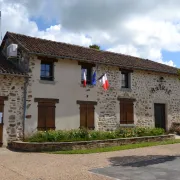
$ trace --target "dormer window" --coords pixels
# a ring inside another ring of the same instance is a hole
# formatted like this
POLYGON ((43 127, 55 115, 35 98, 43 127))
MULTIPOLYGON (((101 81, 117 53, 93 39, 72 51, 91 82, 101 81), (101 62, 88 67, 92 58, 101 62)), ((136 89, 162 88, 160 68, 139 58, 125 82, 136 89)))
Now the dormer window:
POLYGON ((121 78, 122 76, 121 87, 124 88, 129 88, 129 73, 127 72, 123 72, 120 74, 122 74, 121 78))
POLYGON ((53 81, 54 79, 53 73, 54 75, 53 70, 53 62, 51 62, 41 61, 41 70, 40 79, 43 80, 53 81))

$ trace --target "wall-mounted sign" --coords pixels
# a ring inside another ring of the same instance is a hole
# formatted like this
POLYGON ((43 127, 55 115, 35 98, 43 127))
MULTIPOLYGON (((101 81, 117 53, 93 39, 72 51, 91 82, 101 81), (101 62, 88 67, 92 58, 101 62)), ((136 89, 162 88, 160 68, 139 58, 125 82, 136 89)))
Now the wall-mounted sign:
POLYGON ((2 122, 2 116, 3 116, 2 112, 0 112, 0 125, 2 122))
POLYGON ((160 90, 166 91, 164 92, 169 95, 170 95, 172 91, 164 86, 165 85, 160 84, 159 85, 153 88, 151 88, 151 93, 154 93, 160 90))

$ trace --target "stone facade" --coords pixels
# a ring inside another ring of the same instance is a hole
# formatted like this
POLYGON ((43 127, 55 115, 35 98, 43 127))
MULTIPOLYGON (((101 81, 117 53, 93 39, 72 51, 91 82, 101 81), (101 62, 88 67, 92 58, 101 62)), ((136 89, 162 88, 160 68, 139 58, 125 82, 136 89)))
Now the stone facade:
POLYGON ((180 122, 180 95, 179 97, 180 91, 180 82, 177 76, 160 73, 158 73, 147 71, 135 70, 131 75, 131 89, 121 89, 121 72, 118 68, 109 66, 99 66, 98 69, 98 73, 101 74, 106 71, 110 85, 109 91, 102 91, 102 87, 98 86, 98 94, 97 101, 101 111, 100 110, 98 125, 99 129, 106 130, 110 130, 114 129, 119 125, 120 119, 120 113, 119 115, 120 107, 118 97, 132 98, 137 100, 134 103, 134 113, 135 125, 139 126, 150 127, 155 127, 154 118, 154 103, 161 103, 165 104, 166 108, 166 125, 168 130, 172 123, 173 122, 180 122), (160 77, 164 77, 164 81, 160 81, 160 77))
POLYGON ((5 101, 4 102, 4 113, 3 118, 4 116, 3 139, 3 143, 5 144, 10 141, 21 139, 22 139, 23 135, 23 115, 24 93, 24 77, 17 77, 10 75, 0 75, 0 96, 7 96, 9 100, 5 101))
MULTIPOLYGON (((120 126, 120 103, 118 99, 119 97, 132 98, 136 100, 134 103, 134 124, 137 126, 155 127, 154 112, 154 103, 161 103, 165 104, 166 110, 166 129, 170 127, 172 122, 180 122, 180 82, 177 77, 178 76, 167 74, 141 70, 134 70, 131 74, 131 88, 127 89, 121 89, 121 72, 118 67, 100 64, 95 67, 97 74, 97 78, 106 73, 109 81, 110 87, 107 91, 103 90, 102 86, 98 81, 96 86, 87 86, 87 88, 83 88, 81 84, 81 67, 76 60, 66 59, 58 59, 58 61, 54 63, 54 81, 50 82, 41 80, 40 76, 41 60, 36 56, 32 54, 30 55, 25 51, 19 47, 18 56, 16 63, 17 66, 26 71, 30 78, 29 77, 27 88, 26 105, 25 114, 26 112, 25 127, 24 131, 27 136, 37 131, 38 109, 38 103, 33 101, 36 98, 50 98, 59 99, 59 102, 56 106, 56 115, 55 119, 56 129, 75 129, 80 127, 80 118, 79 105, 77 104, 77 100, 86 101, 95 101, 98 103, 95 107, 95 130, 113 130, 120 126), (160 77, 164 77, 162 81, 160 81, 160 77)), ((9 99, 5 106, 5 124, 4 137, 10 141, 22 137, 23 107, 24 77, 21 78, 9 76, 8 77, 2 76, 2 84, 0 94, 3 95, 7 95, 9 99)), ((7 38, 3 51, 6 55, 6 47, 14 41, 7 38)))
MULTIPOLYGON (((97 78, 106 72, 109 80, 110 87, 108 91, 104 91, 101 84, 97 81, 97 86, 93 87, 88 86, 89 91, 86 91, 80 84, 80 68, 76 61, 60 60, 55 64, 55 73, 58 71, 59 75, 55 75, 55 82, 51 84, 45 82, 41 83, 39 79, 40 73, 40 60, 38 60, 36 56, 32 56, 29 60, 29 74, 30 78, 27 91, 27 96, 28 102, 27 104, 26 115, 32 117, 26 120, 26 127, 32 127, 28 133, 32 133, 36 131, 37 123, 37 105, 34 101, 34 98, 44 97, 51 98, 56 98, 60 100, 60 104, 56 108, 57 112, 60 108, 65 109, 65 104, 63 107, 62 96, 56 92, 66 93, 64 97, 69 97, 67 84, 62 77, 68 77, 58 68, 63 65, 67 72, 71 70, 73 63, 73 68, 76 72, 78 77, 71 77, 69 84, 76 82, 76 86, 73 86, 74 90, 72 93, 82 91, 80 94, 73 96, 74 99, 70 99, 67 106, 74 106, 75 110, 74 120, 76 120, 75 125, 69 118, 73 109, 68 109, 67 116, 68 121, 73 124, 71 128, 79 128, 79 107, 76 103, 77 100, 82 100, 97 101, 97 105, 95 108, 95 129, 104 130, 113 130, 120 126, 120 103, 117 97, 132 98, 137 100, 134 103, 134 123, 136 126, 149 127, 155 127, 154 116, 154 103, 162 103, 166 105, 166 123, 167 129, 170 127, 172 122, 179 122, 180 110, 180 97, 177 95, 180 94, 180 82, 176 76, 162 73, 157 73, 148 71, 134 70, 131 74, 131 89, 121 89, 121 72, 118 67, 99 65, 94 68, 97 72, 97 78), (161 83, 160 77, 165 78, 161 83), (52 93, 48 95, 49 92, 53 92, 52 93), (64 87, 63 91, 60 90, 64 87), (61 87, 59 83, 61 83, 61 87)), ((63 117, 56 116, 60 118, 56 120, 56 129, 71 129, 66 125, 59 124, 61 118, 63 124, 63 117)))

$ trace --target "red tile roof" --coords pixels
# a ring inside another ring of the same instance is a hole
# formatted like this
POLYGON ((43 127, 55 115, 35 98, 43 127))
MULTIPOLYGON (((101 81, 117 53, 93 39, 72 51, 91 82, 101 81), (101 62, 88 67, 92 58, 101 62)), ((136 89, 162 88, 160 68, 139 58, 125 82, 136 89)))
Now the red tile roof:
POLYGON ((11 61, 7 60, 5 56, 1 53, 0 54, 0 74, 7 74, 5 75, 9 74, 14 75, 25 76, 26 74, 16 67, 11 61))
POLYGON ((153 71, 173 74, 177 74, 177 68, 176 68, 159 63, 149 60, 131 56, 122 54, 114 53, 106 51, 101 51, 89 48, 64 43, 37 38, 19 34, 8 32, 7 32, 6 36, 8 36, 14 40, 17 44, 27 50, 29 53, 45 55, 49 56, 60 57, 79 60, 93 63, 97 63, 113 65, 123 68, 139 69, 153 71))

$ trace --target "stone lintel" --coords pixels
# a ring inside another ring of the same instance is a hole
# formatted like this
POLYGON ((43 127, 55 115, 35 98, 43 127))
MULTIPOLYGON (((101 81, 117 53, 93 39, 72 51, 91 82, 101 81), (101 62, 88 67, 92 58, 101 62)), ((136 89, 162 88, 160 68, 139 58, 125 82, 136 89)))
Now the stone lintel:
POLYGON ((88 104, 97 105, 97 102, 95 101, 87 101, 77 100, 77 104, 88 104))
POLYGON ((34 102, 50 102, 59 103, 59 99, 49 98, 34 98, 34 102))
POLYGON ((137 100, 134 98, 130 98, 122 97, 118 97, 117 100, 122 101, 126 101, 133 102, 137 100))

